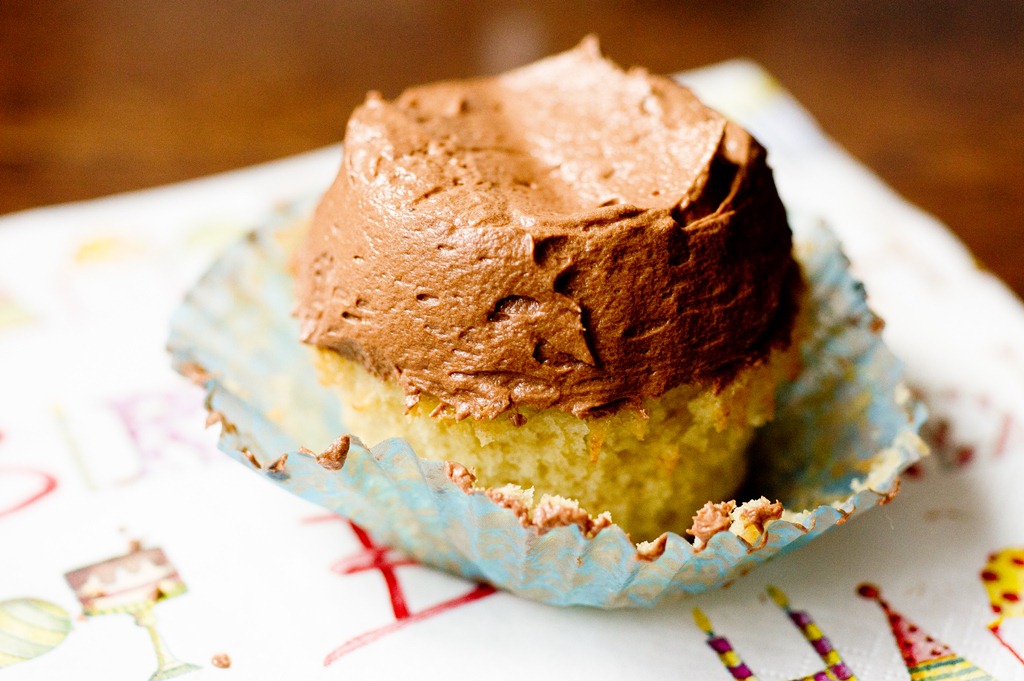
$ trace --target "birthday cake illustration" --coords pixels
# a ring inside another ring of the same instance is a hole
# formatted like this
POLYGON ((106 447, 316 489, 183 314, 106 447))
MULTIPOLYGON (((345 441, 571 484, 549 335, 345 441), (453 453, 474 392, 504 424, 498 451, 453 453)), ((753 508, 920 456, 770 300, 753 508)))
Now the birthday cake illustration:
POLYGON ((135 623, 148 631, 157 657, 158 669, 149 679, 153 681, 171 678, 199 669, 196 665, 176 660, 156 630, 156 621, 153 609, 158 602, 183 594, 187 589, 177 570, 160 548, 145 549, 134 546, 129 553, 68 572, 64 576, 83 606, 83 615, 90 616, 124 613, 133 615, 135 623))

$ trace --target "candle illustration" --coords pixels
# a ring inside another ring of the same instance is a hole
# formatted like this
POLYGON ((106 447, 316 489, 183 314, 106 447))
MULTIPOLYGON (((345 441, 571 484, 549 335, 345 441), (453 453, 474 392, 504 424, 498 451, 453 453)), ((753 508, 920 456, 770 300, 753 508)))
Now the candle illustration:
POLYGON ((168 679, 201 668, 175 659, 155 629, 154 606, 159 602, 184 593, 187 587, 162 550, 158 548, 136 550, 124 555, 68 572, 65 577, 83 606, 83 613, 88 616, 124 613, 133 615, 136 623, 148 631, 157 656, 158 668, 149 681, 168 679))
MULTIPOLYGON (((826 666, 821 671, 794 679, 794 681, 857 681, 855 676, 841 658, 828 639, 813 621, 808 613, 791 609, 786 595, 775 587, 769 586, 767 590, 770 597, 788 616, 815 650, 826 666)), ((727 639, 715 633, 710 621, 703 612, 695 608, 693 614, 696 623, 708 637, 707 643, 716 653, 733 678, 739 681, 757 681, 757 677, 743 661, 727 639)))

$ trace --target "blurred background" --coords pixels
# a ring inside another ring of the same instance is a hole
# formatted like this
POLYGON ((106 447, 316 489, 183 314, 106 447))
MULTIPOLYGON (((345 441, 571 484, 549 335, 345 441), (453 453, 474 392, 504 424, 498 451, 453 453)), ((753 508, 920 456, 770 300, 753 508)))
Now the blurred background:
POLYGON ((573 46, 585 33, 598 33, 606 53, 618 62, 668 73, 735 57, 749 57, 764 65, 808 108, 826 131, 898 191, 948 224, 988 267, 1024 296, 1024 4, 1018 0, 931 0, 737 1, 729 3, 577 1, 524 3, 476 0, 303 0, 289 1, 123 0, 0 0, 0 213, 163 184, 278 158, 340 141, 349 112, 371 88, 393 97, 407 86, 431 80, 494 73, 573 46))

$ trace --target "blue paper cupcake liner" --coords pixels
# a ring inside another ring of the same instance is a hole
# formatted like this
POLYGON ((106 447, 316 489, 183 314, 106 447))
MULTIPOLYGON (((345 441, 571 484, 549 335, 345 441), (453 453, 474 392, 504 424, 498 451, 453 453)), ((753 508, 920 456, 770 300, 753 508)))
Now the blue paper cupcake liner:
POLYGON ((484 494, 463 492, 446 474, 445 464, 419 458, 406 441, 392 438, 368 449, 355 439, 341 470, 327 470, 299 451, 304 447, 320 452, 346 430, 336 395, 320 384, 309 350, 299 342, 298 326, 292 315, 293 281, 288 269, 288 240, 308 203, 281 213, 228 249, 190 292, 172 319, 169 346, 176 369, 205 385, 208 408, 225 422, 218 446, 250 469, 295 494, 359 523, 378 540, 426 563, 540 602, 610 608, 652 605, 671 595, 698 593, 727 584, 766 560, 808 542, 848 518, 889 500, 898 488, 899 474, 926 451, 918 436, 925 412, 902 383, 902 367, 880 341, 878 321, 867 307, 862 286, 849 275, 847 261, 830 231, 813 225, 799 230, 798 255, 809 283, 810 335, 800 343, 805 368, 795 381, 779 388, 776 419, 761 429, 752 453, 753 489, 784 504, 784 518, 771 522, 753 545, 729 530, 716 534, 699 550, 678 534, 668 533, 660 557, 641 558, 633 541, 615 524, 588 538, 575 524, 540 533, 484 494), (287 453, 287 464, 273 471, 269 465, 287 453))

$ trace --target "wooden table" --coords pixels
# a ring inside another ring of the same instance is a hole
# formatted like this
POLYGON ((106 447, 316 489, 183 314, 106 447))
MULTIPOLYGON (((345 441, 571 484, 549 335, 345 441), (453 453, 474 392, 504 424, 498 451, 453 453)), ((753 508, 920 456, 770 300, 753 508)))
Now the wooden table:
POLYGON ((671 72, 737 56, 754 58, 774 73, 817 118, 825 130, 903 194, 947 223, 988 267, 1024 296, 1024 4, 1017 0, 929 1, 854 0, 705 3, 648 0, 634 4, 609 0, 521 3, 492 0, 340 0, 272 1, 140 0, 5 0, 0 5, 0 213, 161 184, 273 159, 339 141, 348 114, 370 88, 392 97, 409 85, 436 79, 492 73, 571 46, 589 31, 600 35, 606 52, 619 62, 671 72))

